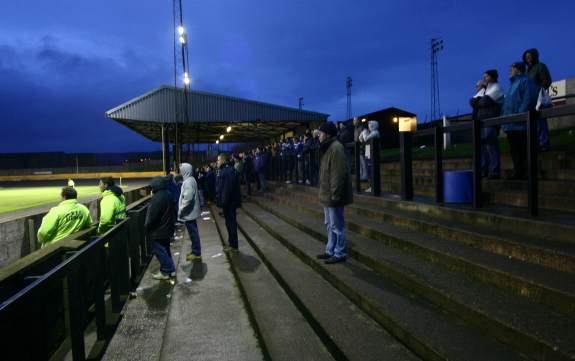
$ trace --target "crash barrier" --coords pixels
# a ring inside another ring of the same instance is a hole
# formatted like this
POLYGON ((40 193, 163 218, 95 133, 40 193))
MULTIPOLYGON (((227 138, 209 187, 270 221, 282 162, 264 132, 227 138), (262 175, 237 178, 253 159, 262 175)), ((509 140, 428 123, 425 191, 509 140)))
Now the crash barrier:
MULTIPOLYGON (((526 123, 526 128, 527 146, 526 146, 528 173, 527 177, 528 183, 528 210, 531 216, 537 216, 539 212, 538 197, 538 151, 537 123, 538 119, 559 118, 575 115, 575 104, 553 106, 547 109, 516 114, 446 126, 439 124, 433 127, 412 132, 399 132, 400 155, 401 189, 400 195, 403 200, 413 200, 414 193, 413 188, 412 156, 413 138, 433 138, 434 153, 435 201, 439 203, 444 203, 443 140, 445 133, 471 132, 472 144, 473 174, 472 203, 474 208, 482 208, 481 167, 481 128, 490 127, 498 127, 504 124, 517 123, 526 123)), ((302 183, 314 186, 318 185, 320 156, 317 144, 305 153, 295 154, 281 152, 271 157, 267 170, 268 180, 302 183)), ((371 192, 366 194, 377 196, 381 194, 380 174, 381 170, 379 139, 374 139, 367 143, 350 143, 344 144, 350 163, 350 168, 354 175, 356 192, 361 192, 360 166, 363 161, 367 162, 371 192), (368 160, 365 151, 366 145, 370 147, 368 160)))
POLYGON ((136 287, 151 258, 151 249, 144 236, 144 223, 150 195, 128 206, 126 218, 102 236, 95 236, 95 226, 72 235, 19 260, 17 265, 11 265, 0 272, 0 343, 4 352, 20 360, 35 360, 62 359, 70 350, 75 361, 101 357, 120 319, 120 313, 132 289, 136 287), (95 328, 96 341, 86 349, 85 336, 95 328))

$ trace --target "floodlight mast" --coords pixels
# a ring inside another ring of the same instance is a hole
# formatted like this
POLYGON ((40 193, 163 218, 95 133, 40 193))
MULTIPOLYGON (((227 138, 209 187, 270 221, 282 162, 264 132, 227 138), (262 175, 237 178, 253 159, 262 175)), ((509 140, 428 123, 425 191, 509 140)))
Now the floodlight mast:
POLYGON ((441 117, 440 100, 438 65, 437 58, 437 53, 444 49, 443 42, 442 38, 432 38, 431 41, 431 103, 431 110, 430 119, 431 121, 439 119, 441 117))

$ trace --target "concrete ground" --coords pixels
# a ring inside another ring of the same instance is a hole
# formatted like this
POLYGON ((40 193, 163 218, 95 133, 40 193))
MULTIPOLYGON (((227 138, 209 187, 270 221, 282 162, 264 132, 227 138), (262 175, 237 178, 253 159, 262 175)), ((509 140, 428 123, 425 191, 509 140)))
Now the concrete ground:
POLYGON ((202 246, 202 260, 190 263, 186 259, 186 255, 190 250, 190 242, 187 232, 183 233, 184 239, 173 243, 172 253, 177 267, 177 278, 174 282, 152 280, 151 274, 158 271, 159 265, 155 258, 151 263, 138 289, 136 298, 128 301, 123 318, 104 356, 105 360, 262 360, 263 356, 254 330, 250 321, 228 261, 224 254, 217 230, 212 216, 206 213, 198 223, 202 246))

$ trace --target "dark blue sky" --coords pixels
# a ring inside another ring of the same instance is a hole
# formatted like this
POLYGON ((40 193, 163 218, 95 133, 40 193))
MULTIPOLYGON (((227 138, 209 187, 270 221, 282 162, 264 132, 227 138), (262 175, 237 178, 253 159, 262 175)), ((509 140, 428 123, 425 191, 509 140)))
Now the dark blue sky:
MULTIPOLYGON (((575 5, 574 0, 540 1, 519 1, 405 0, 401 1, 365 0, 246 0, 184 1, 184 20, 190 39, 189 43, 192 88, 296 107, 299 95, 305 97, 305 108, 331 114, 330 120, 343 119, 346 110, 345 77, 353 76, 353 112, 359 114, 393 106, 415 112, 422 121, 429 111, 430 86, 429 39, 442 36, 446 48, 439 56, 442 111, 450 115, 468 112, 468 98, 474 93, 474 84, 486 69, 495 68, 500 71, 502 84, 506 87, 509 63, 520 59, 525 48, 538 47, 555 80, 575 77, 575 29, 572 24, 575 5)), ((29 1, 1 1, 0 17, 0 152, 48 151, 97 152, 156 150, 160 147, 103 116, 106 110, 163 84, 173 84, 171 1, 100 0, 96 1, 33 0, 29 1)))

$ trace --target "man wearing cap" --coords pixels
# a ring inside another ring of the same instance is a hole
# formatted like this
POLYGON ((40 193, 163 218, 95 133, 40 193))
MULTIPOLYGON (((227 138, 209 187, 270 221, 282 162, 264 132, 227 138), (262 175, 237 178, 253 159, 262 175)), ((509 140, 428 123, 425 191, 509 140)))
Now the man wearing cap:
POLYGON ((353 199, 350 171, 343 145, 337 139, 337 130, 335 125, 331 122, 324 122, 319 129, 320 153, 319 188, 319 198, 320 202, 324 207, 324 219, 327 230, 328 241, 324 253, 317 256, 318 259, 324 259, 326 264, 330 264, 344 262, 347 257, 347 244, 345 236, 344 206, 352 203, 353 199))
MULTIPOLYGON (((525 75, 525 63, 521 62, 512 63, 510 70, 510 79, 511 83, 505 97, 502 109, 502 115, 509 115, 534 110, 537 102, 539 89, 532 79, 525 75)), ((513 172, 510 178, 515 180, 524 179, 527 171, 526 142, 526 122, 520 122, 501 125, 506 134, 509 144, 509 148, 513 163, 513 172)))

